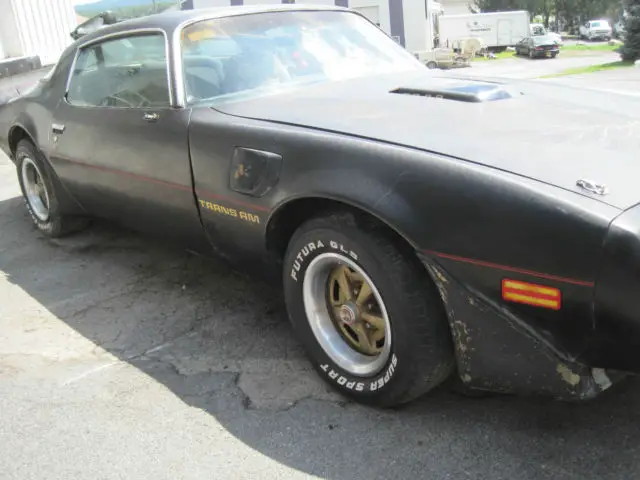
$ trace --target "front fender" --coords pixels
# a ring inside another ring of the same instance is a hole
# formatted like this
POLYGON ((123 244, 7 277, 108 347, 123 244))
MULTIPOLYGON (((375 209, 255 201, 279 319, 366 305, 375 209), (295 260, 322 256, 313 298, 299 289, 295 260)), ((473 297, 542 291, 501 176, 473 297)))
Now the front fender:
POLYGON ((289 194, 283 198, 279 199, 269 215, 267 226, 277 219, 290 205, 303 200, 326 200, 343 204, 371 215, 392 229, 408 242, 414 248, 418 248, 417 238, 412 237, 412 229, 403 219, 416 218, 419 212, 409 204, 403 196, 397 190, 397 186, 408 172, 402 172, 384 181, 375 175, 364 174, 350 167, 345 167, 338 171, 327 169, 302 172, 298 175, 295 182, 288 185, 289 194))
POLYGON ((602 244, 609 223, 620 211, 605 204, 547 184, 503 171, 432 153, 350 137, 315 132, 306 136, 305 150, 284 152, 281 183, 272 195, 274 206, 270 219, 275 217, 292 202, 302 198, 325 198, 356 207, 376 217, 398 233, 423 257, 440 266, 465 288, 469 288, 506 309, 575 359, 585 351, 594 327, 593 294, 596 275, 602 255, 602 244), (505 304, 502 298, 502 282, 505 278, 561 290, 562 308, 555 310, 519 304, 505 304), (312 148, 316 141, 322 143, 321 148, 312 148))

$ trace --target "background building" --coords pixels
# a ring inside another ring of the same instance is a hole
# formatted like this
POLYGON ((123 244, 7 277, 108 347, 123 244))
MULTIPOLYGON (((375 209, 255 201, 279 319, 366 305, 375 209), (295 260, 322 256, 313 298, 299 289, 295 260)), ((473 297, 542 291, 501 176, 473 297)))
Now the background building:
POLYGON ((56 62, 62 52, 72 41, 69 33, 77 26, 76 15, 71 0, 0 0, 0 77, 15 73, 14 69, 24 70, 24 65, 49 65, 56 62))

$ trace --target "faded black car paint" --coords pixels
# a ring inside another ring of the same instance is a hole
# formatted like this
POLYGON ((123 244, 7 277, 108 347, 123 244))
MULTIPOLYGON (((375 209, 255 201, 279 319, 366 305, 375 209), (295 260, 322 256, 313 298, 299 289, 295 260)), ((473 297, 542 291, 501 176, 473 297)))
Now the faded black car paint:
MULTIPOLYGON (((152 110, 160 115, 153 123, 144 119, 144 110, 99 109, 70 107, 63 98, 76 47, 105 35, 145 26, 163 29, 170 40, 188 13, 173 13, 113 26, 89 35, 67 50, 49 79, 0 110, 0 146, 11 155, 21 131, 42 150, 67 195, 64 210, 117 219, 128 226, 180 242, 195 251, 218 254, 246 265, 277 265, 278 253, 271 250, 274 222, 285 226, 290 206, 307 199, 322 199, 347 205, 377 217, 408 242, 438 286, 449 315, 462 380, 470 386, 492 390, 526 392, 543 390, 557 396, 585 398, 597 394, 610 381, 592 367, 640 372, 636 338, 640 338, 640 315, 632 293, 637 290, 639 219, 636 209, 619 215, 638 201, 633 183, 622 167, 628 167, 638 141, 622 132, 633 114, 620 118, 611 113, 626 108, 613 101, 610 112, 599 112, 609 122, 613 122, 622 148, 612 168, 604 168, 598 156, 610 152, 610 144, 585 135, 586 124, 580 124, 583 145, 562 143, 573 127, 554 125, 541 144, 538 121, 554 113, 574 122, 589 121, 586 108, 566 94, 564 110, 544 101, 539 86, 516 87, 511 99, 474 103, 389 93, 398 86, 444 91, 454 85, 488 85, 478 81, 439 77, 427 71, 412 78, 384 77, 352 81, 254 100, 189 108, 179 104, 176 63, 170 63, 174 106, 152 110), (231 160, 237 146, 267 152, 283 159, 271 186, 263 196, 246 195, 231 189, 231 160), (562 308, 555 310, 503 302, 500 284, 505 277, 557 288, 562 292, 562 308), (599 198, 579 190, 573 183, 586 172, 614 186, 611 196, 599 198), (574 152, 591 153, 579 162, 558 162, 574 152), (514 137, 496 142, 489 135, 506 135, 514 137), (64 125, 64 134, 51 131, 55 124, 64 125)), ((551 89, 548 98, 564 96, 551 89)))
POLYGON ((608 231, 604 244, 604 253, 601 263, 595 294, 595 313, 597 320, 597 333, 594 337, 588 360, 593 364, 610 366, 622 370, 637 370, 638 366, 637 352, 640 351, 640 337, 638 333, 639 304, 637 295, 640 290, 640 205, 628 210, 613 221, 608 231))

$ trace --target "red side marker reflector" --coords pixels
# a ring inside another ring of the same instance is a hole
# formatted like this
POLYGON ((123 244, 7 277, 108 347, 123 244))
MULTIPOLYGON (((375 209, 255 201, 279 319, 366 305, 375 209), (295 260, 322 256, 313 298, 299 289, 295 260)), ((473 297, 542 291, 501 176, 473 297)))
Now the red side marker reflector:
POLYGON ((551 287, 508 279, 502 279, 502 298, 507 301, 531 305, 555 310, 559 310, 561 306, 561 293, 559 289, 551 287))

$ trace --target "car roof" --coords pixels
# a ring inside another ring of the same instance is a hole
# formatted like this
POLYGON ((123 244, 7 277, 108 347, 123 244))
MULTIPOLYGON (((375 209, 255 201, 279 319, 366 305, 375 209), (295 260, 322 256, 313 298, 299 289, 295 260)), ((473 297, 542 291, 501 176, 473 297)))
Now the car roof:
POLYGON ((146 29, 160 29, 168 31, 172 31, 183 24, 192 21, 220 18, 241 15, 266 13, 271 12, 298 11, 351 11, 347 8, 338 6, 306 4, 264 4, 258 5, 228 6, 224 7, 169 11, 127 20, 101 28, 83 37, 77 41, 78 46, 92 42, 105 36, 133 30, 146 29))

